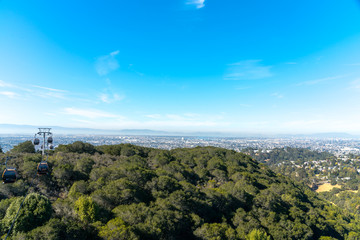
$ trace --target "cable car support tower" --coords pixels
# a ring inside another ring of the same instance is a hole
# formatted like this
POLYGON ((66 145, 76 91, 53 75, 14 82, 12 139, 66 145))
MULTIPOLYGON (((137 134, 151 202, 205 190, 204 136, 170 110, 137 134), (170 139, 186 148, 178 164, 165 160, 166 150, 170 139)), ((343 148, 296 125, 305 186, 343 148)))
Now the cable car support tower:
POLYGON ((37 137, 38 136, 42 138, 43 138, 42 147, 41 145, 42 155, 44 158, 45 154, 45 149, 47 145, 50 149, 53 149, 53 144, 52 146, 53 140, 51 130, 51 128, 39 128, 39 131, 36 135, 35 133, 34 145, 39 145, 40 141, 37 137), (49 136, 47 140, 46 142, 46 136, 49 136))

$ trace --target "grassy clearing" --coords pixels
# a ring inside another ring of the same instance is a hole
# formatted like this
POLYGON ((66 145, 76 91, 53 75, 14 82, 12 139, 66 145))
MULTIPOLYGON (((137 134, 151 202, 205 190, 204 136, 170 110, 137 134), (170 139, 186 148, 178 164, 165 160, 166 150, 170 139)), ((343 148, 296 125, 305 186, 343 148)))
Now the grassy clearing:
POLYGON ((349 192, 356 193, 359 191, 357 190, 347 190, 343 191, 339 193, 336 194, 337 198, 340 194, 340 193, 345 192, 349 192))
POLYGON ((332 185, 329 183, 325 183, 323 184, 318 186, 318 190, 317 188, 316 192, 324 192, 332 190, 334 188, 341 188, 341 185, 337 184, 336 185, 332 185))

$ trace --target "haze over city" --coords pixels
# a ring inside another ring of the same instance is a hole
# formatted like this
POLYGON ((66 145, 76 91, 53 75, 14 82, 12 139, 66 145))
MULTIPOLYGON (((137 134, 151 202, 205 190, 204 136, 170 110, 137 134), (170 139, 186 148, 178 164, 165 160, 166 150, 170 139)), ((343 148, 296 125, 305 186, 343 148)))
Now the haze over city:
POLYGON ((3 0, 0 4, 0 98, 1 105, 0 124, 8 124, 105 129, 149 129, 163 131, 207 132, 300 133, 345 132, 352 134, 360 134, 359 90, 360 86, 360 9, 357 1, 313 1, 307 0, 295 3, 290 1, 246 1, 184 0, 80 2, 66 1, 59 2, 3 0))

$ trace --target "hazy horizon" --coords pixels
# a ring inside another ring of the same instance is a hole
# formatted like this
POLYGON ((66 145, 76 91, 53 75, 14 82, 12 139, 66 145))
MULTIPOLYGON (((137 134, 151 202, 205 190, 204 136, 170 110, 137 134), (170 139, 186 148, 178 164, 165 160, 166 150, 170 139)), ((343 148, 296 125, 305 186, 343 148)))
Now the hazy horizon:
POLYGON ((76 3, 71 1, 53 2, 43 1, 33 2, 13 0, 2 0, 0 4, 0 124, 11 124, 41 126, 58 126, 72 128, 113 129, 146 129, 171 132, 211 132, 273 134, 295 134, 338 133, 360 134, 360 65, 360 9, 358 1, 303 1, 299 3, 279 1, 260 1, 255 2, 202 0, 148 1, 141 0, 76 3))
POLYGON ((303 137, 326 138, 359 138, 360 134, 343 132, 298 132, 255 132, 247 131, 240 132, 232 131, 234 132, 211 131, 164 131, 149 129, 106 129, 84 128, 70 128, 59 126, 42 126, 24 125, 4 124, 0 124, 0 135, 6 136, 9 135, 27 135, 31 136, 37 132, 39 127, 49 127, 55 135, 100 135, 98 136, 112 135, 116 136, 120 135, 127 136, 125 135, 152 136, 157 136, 202 137, 231 137, 258 138, 267 137, 271 138, 276 137, 303 137))

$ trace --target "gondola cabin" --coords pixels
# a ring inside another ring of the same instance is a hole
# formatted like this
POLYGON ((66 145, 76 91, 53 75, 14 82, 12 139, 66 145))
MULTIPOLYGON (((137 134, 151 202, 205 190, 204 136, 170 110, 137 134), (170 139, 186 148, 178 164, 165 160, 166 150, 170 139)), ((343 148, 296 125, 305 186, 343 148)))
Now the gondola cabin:
POLYGON ((44 175, 48 174, 49 170, 49 167, 46 161, 43 161, 39 163, 37 167, 37 174, 40 175, 44 175))
POLYGON ((4 184, 9 183, 14 183, 16 181, 17 177, 16 169, 14 168, 7 168, 3 171, 2 175, 2 179, 4 184))

